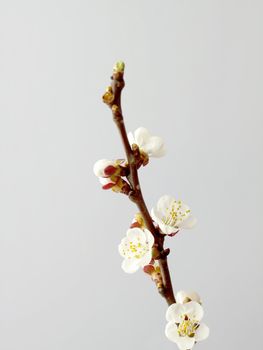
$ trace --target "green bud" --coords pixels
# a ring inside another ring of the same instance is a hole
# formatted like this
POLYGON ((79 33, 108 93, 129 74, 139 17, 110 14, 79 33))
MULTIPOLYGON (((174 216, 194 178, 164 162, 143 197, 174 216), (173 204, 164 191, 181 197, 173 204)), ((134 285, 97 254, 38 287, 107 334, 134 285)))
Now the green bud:
POLYGON ((120 61, 116 62, 116 63, 113 69, 114 73, 123 73, 125 68, 125 63, 123 61, 120 61))

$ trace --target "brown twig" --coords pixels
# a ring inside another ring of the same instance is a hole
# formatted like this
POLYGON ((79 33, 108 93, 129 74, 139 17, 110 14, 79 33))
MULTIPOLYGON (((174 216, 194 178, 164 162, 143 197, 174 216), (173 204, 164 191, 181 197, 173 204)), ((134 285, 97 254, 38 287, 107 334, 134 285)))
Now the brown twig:
POLYGON ((125 85, 123 77, 123 70, 118 70, 113 72, 111 85, 103 98, 104 102, 108 104, 112 111, 114 121, 119 131, 126 155, 129 167, 129 174, 127 177, 132 189, 128 197, 136 204, 142 216, 147 228, 153 235, 155 239, 155 244, 159 253, 159 265, 164 287, 159 289, 160 294, 164 297, 169 305, 175 303, 175 299, 167 260, 167 256, 169 253, 168 249, 164 250, 164 235, 160 234, 158 230, 154 225, 144 200, 141 189, 138 174, 135 152, 131 147, 128 139, 123 117, 121 103, 121 92, 125 85))

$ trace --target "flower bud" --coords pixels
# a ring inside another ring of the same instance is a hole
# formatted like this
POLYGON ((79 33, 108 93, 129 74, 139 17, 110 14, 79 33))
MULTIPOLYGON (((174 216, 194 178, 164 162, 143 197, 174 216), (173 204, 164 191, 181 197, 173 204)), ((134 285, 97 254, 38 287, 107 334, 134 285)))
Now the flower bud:
POLYGON ((144 220, 141 213, 139 211, 135 216, 131 225, 131 227, 135 227, 144 228, 146 227, 145 224, 144 220))
POLYGON ((201 304, 201 300, 199 295, 198 294, 198 293, 191 291, 192 292, 186 291, 178 291, 176 295, 176 297, 177 303, 182 304, 188 303, 189 302, 194 301, 200 304, 201 304))
POLYGON ((125 68, 125 63, 123 61, 119 61, 114 65, 113 72, 116 73, 123 73, 125 68))
POLYGON ((151 275, 155 272, 155 269, 153 265, 146 265, 145 267, 144 265, 143 271, 148 274, 151 275))
POLYGON ((161 274, 159 265, 156 263, 152 264, 154 265, 150 264, 146 265, 143 270, 144 270, 144 272, 150 275, 152 280, 156 285, 159 291, 160 290, 163 288, 163 283, 162 276, 161 274))
POLYGON ((125 193, 130 191, 130 187, 126 181, 119 176, 114 176, 116 177, 111 177, 115 182, 115 186, 113 187, 112 188, 113 191, 117 193, 125 193))
POLYGON ((112 165, 108 165, 104 170, 105 177, 106 176, 110 176, 114 175, 117 169, 116 167, 112 165))
POLYGON ((114 95, 111 87, 108 87, 102 97, 104 103, 109 104, 111 104, 114 100, 115 96, 114 95))
POLYGON ((114 181, 113 182, 110 178, 106 178, 100 177, 99 180, 102 185, 103 185, 102 188, 102 189, 106 190, 111 189, 116 185, 114 181))
POLYGON ((152 248, 152 255, 153 259, 157 259, 160 258, 160 253, 157 247, 154 245, 152 248))
POLYGON ((115 162, 110 160, 104 159, 100 159, 102 160, 99 160, 95 163, 93 168, 94 174, 98 177, 108 177, 112 175, 116 172, 117 169, 115 165, 115 162))

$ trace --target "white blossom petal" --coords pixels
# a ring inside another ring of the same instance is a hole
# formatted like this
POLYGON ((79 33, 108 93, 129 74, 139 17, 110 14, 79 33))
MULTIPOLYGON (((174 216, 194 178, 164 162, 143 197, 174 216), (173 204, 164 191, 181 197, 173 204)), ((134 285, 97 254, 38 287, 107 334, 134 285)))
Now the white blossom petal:
POLYGON ((150 250, 149 252, 144 255, 144 256, 140 261, 140 266, 143 267, 147 265, 151 262, 152 258, 152 253, 150 250))
POLYGON ((156 208, 152 208, 151 211, 151 216, 153 220, 157 222, 158 220, 159 222, 159 213, 157 209, 156 208))
POLYGON ((167 151, 164 144, 161 146, 160 147, 160 148, 154 152, 154 156, 153 154, 152 157, 159 158, 164 156, 165 154, 166 156, 167 151))
POLYGON ((154 136, 150 138, 148 143, 145 143, 144 147, 143 145, 142 147, 144 152, 148 154, 150 158, 151 157, 160 157, 164 155, 165 153, 164 143, 162 139, 160 137, 154 136))
POLYGON ((130 145, 135 144, 136 144, 136 142, 132 132, 129 132, 127 136, 128 136, 128 138, 130 145))
POLYGON ((135 272, 141 267, 132 259, 127 259, 123 260, 122 264, 122 268, 126 273, 130 273, 130 274, 135 272))
POLYGON ((180 335, 179 337, 178 329, 177 325, 173 322, 168 322, 165 329, 165 334, 168 339, 173 342, 177 343, 179 339, 180 335))
POLYGON ((170 322, 180 323, 182 319, 181 320, 181 315, 183 315, 185 310, 182 304, 175 303, 171 305, 170 305, 167 310, 166 313, 166 319, 169 323, 170 322))
POLYGON ((191 302, 183 304, 178 304, 181 305, 182 305, 184 309, 184 312, 190 319, 195 320, 199 322, 203 317, 204 313, 203 308, 199 303, 195 301, 191 301, 191 302))
POLYGON ((129 242, 128 238, 126 237, 124 237, 121 241, 121 242, 118 247, 119 254, 123 257, 125 258, 126 257, 125 246, 127 246, 129 242))
POLYGON ((114 184, 116 183, 109 178, 99 177, 99 180, 100 182, 103 186, 109 184, 114 184))
POLYGON ((146 128, 142 127, 139 127, 139 128, 135 130, 134 135, 135 140, 139 147, 141 146, 141 147, 145 146, 148 142, 150 138, 150 136, 149 132, 146 128))
POLYGON ((183 304, 192 301, 197 301, 195 302, 201 303, 200 297, 196 292, 178 291, 176 295, 176 299, 177 303, 183 304))
POLYGON ((150 247, 152 247, 154 243, 154 238, 153 234, 149 231, 150 230, 144 229, 145 236, 148 243, 150 247))
POLYGON ((128 139, 130 144, 137 144, 140 150, 144 152, 150 157, 160 157, 164 155, 165 153, 165 149, 163 140, 159 137, 155 136, 152 136, 146 128, 140 127, 139 128, 135 130, 134 135, 132 133, 128 133, 128 139))
POLYGON ((179 229, 172 226, 166 225, 158 218, 163 216, 159 213, 157 209, 153 208, 152 208, 151 212, 151 216, 153 220, 157 223, 161 230, 161 234, 162 233, 167 235, 172 234, 178 231, 178 230, 179 229))
POLYGON ((100 159, 102 160, 99 160, 95 163, 93 168, 94 174, 98 177, 103 177, 105 176, 104 169, 108 167, 109 166, 115 166, 115 162, 111 160, 104 159, 100 159))
POLYGON ((191 215, 186 219, 184 220, 178 225, 178 227, 186 229, 190 229, 194 227, 196 225, 197 221, 197 219, 191 215))
POLYGON ((195 333, 195 340, 197 341, 201 341, 206 339, 209 335, 209 329, 207 325, 203 323, 201 323, 199 327, 197 329, 195 333))
POLYGON ((177 344, 180 350, 187 350, 192 349, 195 343, 195 339, 191 337, 186 336, 184 337, 179 337, 178 342, 177 340, 177 344))
POLYGON ((159 222, 159 226, 161 231, 161 233, 168 235, 176 233, 178 231, 179 227, 175 227, 168 225, 163 224, 165 223, 159 222))
POLYGON ((138 239, 142 241, 144 243, 146 240, 145 234, 143 230, 140 228, 130 228, 132 229, 128 229, 127 234, 128 239, 131 240, 138 240, 138 239))
POLYGON ((158 200, 157 205, 157 209, 161 214, 166 215, 167 211, 173 204, 175 200, 172 196, 168 195, 164 195, 158 200))

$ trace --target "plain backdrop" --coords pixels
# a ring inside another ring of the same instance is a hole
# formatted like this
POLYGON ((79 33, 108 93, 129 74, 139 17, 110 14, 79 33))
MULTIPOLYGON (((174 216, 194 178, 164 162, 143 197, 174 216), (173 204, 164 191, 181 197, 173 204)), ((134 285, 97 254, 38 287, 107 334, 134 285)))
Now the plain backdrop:
POLYGON ((168 150, 167 157, 154 160, 140 172, 143 191, 150 209, 162 194, 171 194, 185 201, 198 219, 197 227, 166 241, 172 252, 169 261, 175 290, 195 290, 201 294, 205 310, 205 321, 212 330, 209 339, 195 346, 199 350, 246 349, 260 349, 262 345, 262 262, 262 211, 263 179, 262 156, 263 26, 262 22, 263 4, 261 0, 132 0, 62 0, 2 0, 0 4, 0 294, 0 350, 35 350, 176 349, 176 345, 168 341, 164 334, 166 305, 147 276, 140 272, 128 276, 120 269, 121 259, 116 249, 137 210, 124 196, 101 190, 91 168, 97 159, 125 156, 109 110, 101 101, 101 96, 108 84, 114 62, 122 58, 126 63, 126 86, 123 96, 123 107, 128 130, 143 126, 164 138, 168 150))

